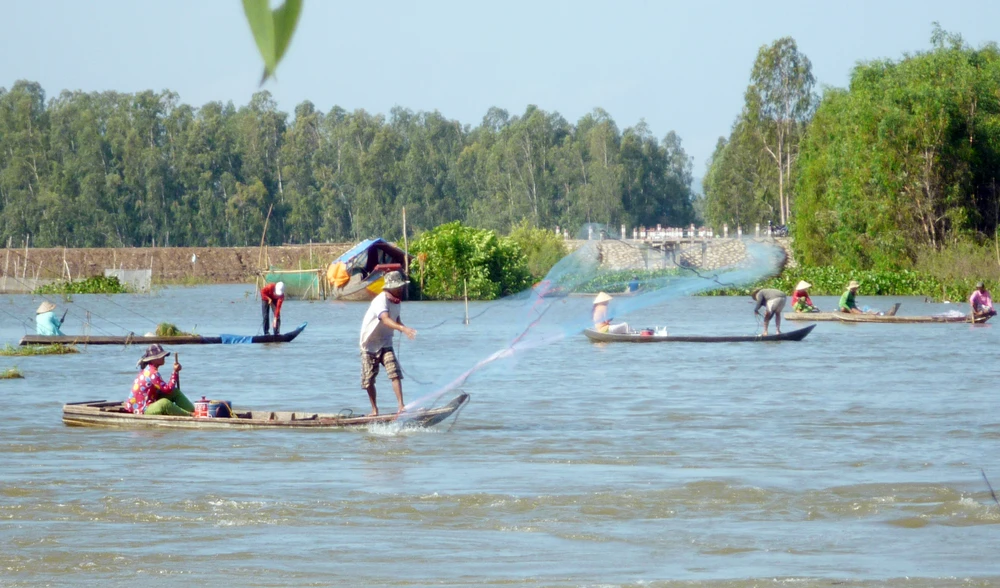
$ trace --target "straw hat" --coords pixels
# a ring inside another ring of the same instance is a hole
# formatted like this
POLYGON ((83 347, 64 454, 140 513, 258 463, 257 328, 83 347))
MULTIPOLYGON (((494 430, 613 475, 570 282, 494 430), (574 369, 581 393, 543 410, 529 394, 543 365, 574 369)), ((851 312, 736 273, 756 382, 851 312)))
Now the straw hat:
POLYGON ((284 294, 284 283, 280 281, 275 284, 275 295, 278 296, 283 296, 284 294))
POLYGON ((851 280, 847 287, 848 290, 860 288, 860 284, 855 280, 851 280))
POLYGON ((383 289, 391 289, 400 288, 408 284, 410 281, 405 280, 401 272, 397 271, 392 271, 386 275, 384 282, 383 289))
POLYGON ((146 363, 157 359, 166 357, 170 355, 170 353, 164 350, 160 344, 156 344, 154 343, 147 347, 143 355, 137 363, 141 367, 146 363))
POLYGON ((983 282, 981 281, 980 281, 976 283, 976 289, 983 288, 985 287, 983 282))
POLYGON ((609 302, 612 300, 612 296, 604 292, 600 292, 595 298, 592 305, 595 305, 609 302))
POLYGON ((803 280, 796 285, 795 290, 798 291, 802 290, 806 290, 811 287, 811 284, 803 280))
POLYGON ((56 305, 48 301, 43 301, 40 305, 36 311, 36 314, 40 314, 54 310, 56 307, 56 305))

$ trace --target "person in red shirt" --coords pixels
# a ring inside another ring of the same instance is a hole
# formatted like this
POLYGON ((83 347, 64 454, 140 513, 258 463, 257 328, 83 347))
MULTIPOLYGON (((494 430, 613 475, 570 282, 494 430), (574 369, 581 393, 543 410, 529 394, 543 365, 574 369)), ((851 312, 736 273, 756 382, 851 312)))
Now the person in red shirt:
POLYGON ((260 293, 262 305, 263 331, 264 335, 268 335, 271 326, 275 335, 280 334, 280 326, 281 322, 280 315, 281 308, 284 298, 284 283, 279 281, 278 283, 268 284, 261 288, 260 293), (273 322, 270 318, 270 314, 273 308, 273 322))

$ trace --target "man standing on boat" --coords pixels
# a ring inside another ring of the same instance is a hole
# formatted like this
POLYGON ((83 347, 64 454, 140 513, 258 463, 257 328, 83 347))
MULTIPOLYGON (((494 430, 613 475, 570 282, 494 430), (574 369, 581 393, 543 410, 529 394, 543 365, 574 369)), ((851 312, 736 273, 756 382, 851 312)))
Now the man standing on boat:
POLYGON ((272 284, 267 284, 261 288, 260 292, 262 307, 263 329, 264 335, 269 335, 269 328, 273 326, 273 331, 275 335, 279 335, 281 321, 280 316, 281 308, 284 298, 284 283, 280 281, 272 284), (273 308, 273 321, 269 320, 273 308))
POLYGON ((984 282, 978 282, 974 291, 970 297, 970 304, 973 317, 977 318, 994 316, 997 314, 993 306, 990 293, 985 287, 984 282))
POLYGON ((65 316, 65 312, 62 319, 55 317, 54 312, 56 305, 48 301, 43 301, 36 311, 36 334, 46 336, 63 336, 64 334, 60 328, 65 316))
POLYGON ((759 316, 759 312, 762 307, 765 309, 763 335, 767 337, 770 318, 775 317, 776 331, 780 335, 780 329, 781 313, 786 303, 786 296, 783 291, 775 289, 757 289, 751 292, 752 299, 756 301, 754 312, 755 316, 759 316))
POLYGON ((412 340, 418 334, 414 329, 404 326, 400 318, 400 309, 404 287, 409 283, 399 271, 392 271, 384 277, 383 291, 373 299, 363 319, 360 337, 361 357, 361 386, 367 391, 372 407, 372 411, 369 416, 375 416, 379 414, 376 398, 375 380, 379 370, 379 365, 383 365, 389 377, 397 400, 399 413, 404 410, 402 387, 402 372, 392 348, 394 331, 399 331, 412 340))

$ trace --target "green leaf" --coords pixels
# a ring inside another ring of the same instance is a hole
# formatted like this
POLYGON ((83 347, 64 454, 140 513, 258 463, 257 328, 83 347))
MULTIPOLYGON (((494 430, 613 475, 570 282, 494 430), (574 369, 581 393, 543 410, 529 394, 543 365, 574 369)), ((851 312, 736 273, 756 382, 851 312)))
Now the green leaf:
POLYGON ((253 35, 264 62, 264 70, 261 81, 261 85, 274 74, 276 69, 289 45, 294 32, 301 12, 302 0, 286 0, 283 5, 272 11, 269 6, 269 0, 243 0, 244 10, 253 35))

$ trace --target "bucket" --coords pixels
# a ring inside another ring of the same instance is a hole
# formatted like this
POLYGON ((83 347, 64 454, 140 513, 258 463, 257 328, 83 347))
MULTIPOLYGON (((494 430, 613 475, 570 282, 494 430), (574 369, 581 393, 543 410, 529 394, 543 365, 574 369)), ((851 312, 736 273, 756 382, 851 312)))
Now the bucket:
POLYGON ((231 418, 231 402, 226 400, 213 400, 209 402, 207 410, 207 416, 213 418, 231 418))
POLYGON ((194 409, 193 416, 197 418, 204 418, 209 416, 208 412, 210 403, 211 401, 207 400, 204 396, 199 400, 194 401, 194 409))

